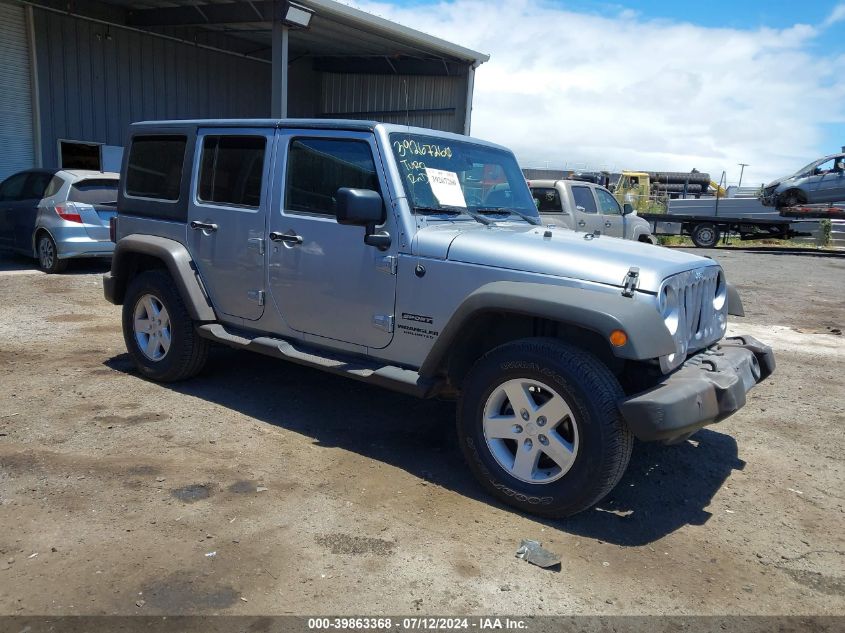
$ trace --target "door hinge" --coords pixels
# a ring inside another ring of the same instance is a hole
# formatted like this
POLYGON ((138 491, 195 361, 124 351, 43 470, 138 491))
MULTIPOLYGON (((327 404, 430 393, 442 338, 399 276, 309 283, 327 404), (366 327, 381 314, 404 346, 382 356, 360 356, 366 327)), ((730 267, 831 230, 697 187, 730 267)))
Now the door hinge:
POLYGON ((631 267, 624 278, 623 283, 622 296, 629 297, 633 297, 636 289, 639 283, 639 267, 631 267))
POLYGON ((263 255, 265 251, 265 247, 264 246, 265 242, 263 238, 248 238, 248 248, 251 249, 257 250, 259 255, 263 255))
POLYGON ((394 321, 394 315, 373 315, 373 323, 374 327, 389 333, 393 333, 394 321))
POLYGON ((265 290, 251 290, 247 292, 249 300, 256 302, 260 306, 264 306, 265 302, 265 290))
POLYGON ((389 255, 385 256, 379 257, 376 260, 376 266, 377 270, 393 275, 397 274, 398 262, 398 258, 394 255, 389 255))

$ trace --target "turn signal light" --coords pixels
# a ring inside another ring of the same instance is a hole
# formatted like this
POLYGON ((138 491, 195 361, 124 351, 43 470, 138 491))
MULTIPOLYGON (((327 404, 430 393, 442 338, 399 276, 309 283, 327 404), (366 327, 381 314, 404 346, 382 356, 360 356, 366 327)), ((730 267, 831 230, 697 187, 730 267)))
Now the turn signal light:
POLYGON ((59 204, 55 205, 54 209, 58 216, 64 220, 77 223, 82 223, 81 217, 76 207, 71 204, 59 204))
POLYGON ((628 339, 627 335, 624 331, 620 330, 615 330, 610 333, 609 339, 612 345, 616 347, 622 347, 627 343, 628 339))

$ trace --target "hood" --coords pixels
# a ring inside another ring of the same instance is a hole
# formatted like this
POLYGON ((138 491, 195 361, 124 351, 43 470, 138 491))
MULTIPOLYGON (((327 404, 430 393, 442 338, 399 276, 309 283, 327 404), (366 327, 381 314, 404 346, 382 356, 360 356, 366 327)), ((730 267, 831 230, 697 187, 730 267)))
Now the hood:
POLYGON ((575 232, 568 229, 513 224, 484 226, 461 223, 443 223, 421 228, 415 240, 415 255, 453 261, 569 278, 621 287, 630 267, 639 267, 640 291, 656 292, 665 278, 677 273, 717 264, 709 259, 684 252, 638 242, 604 236, 589 238, 588 234, 575 232))

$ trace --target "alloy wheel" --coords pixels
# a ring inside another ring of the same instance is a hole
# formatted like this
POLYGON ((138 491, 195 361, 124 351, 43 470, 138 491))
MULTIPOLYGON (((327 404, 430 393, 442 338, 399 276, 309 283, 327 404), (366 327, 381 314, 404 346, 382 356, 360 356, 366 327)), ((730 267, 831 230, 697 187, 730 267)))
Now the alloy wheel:
POLYGON ((540 381, 524 379, 511 379, 497 386, 488 397, 483 410, 483 432, 488 447, 495 460, 509 475, 523 482, 534 484, 546 484, 558 480, 566 474, 575 462, 579 445, 578 427, 573 412, 563 397, 553 389, 540 381))
POLYGON ((135 306, 133 322, 133 329, 136 343, 144 356, 153 361, 159 361, 163 359, 170 349, 172 338, 170 319, 167 310, 159 298, 151 294, 145 294, 140 297, 135 306))

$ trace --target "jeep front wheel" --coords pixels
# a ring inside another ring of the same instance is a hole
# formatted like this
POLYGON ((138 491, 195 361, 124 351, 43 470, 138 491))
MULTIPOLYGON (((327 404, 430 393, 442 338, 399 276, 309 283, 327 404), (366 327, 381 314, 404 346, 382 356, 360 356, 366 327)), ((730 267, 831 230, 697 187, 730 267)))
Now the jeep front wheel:
POLYGON ((161 382, 172 382, 195 376, 204 366, 208 351, 208 341, 198 336, 194 328, 194 324, 172 280, 166 271, 153 270, 142 273, 133 279, 128 288, 123 306, 122 321, 125 344, 140 373, 150 379, 161 382))
POLYGON ((466 378, 458 408, 458 432, 460 445, 471 470, 486 490, 503 501, 524 511, 552 518, 565 517, 589 508, 601 499, 618 483, 630 459, 633 437, 619 414, 616 403, 623 393, 616 378, 595 356, 555 339, 524 339, 495 348, 477 362, 466 378))

